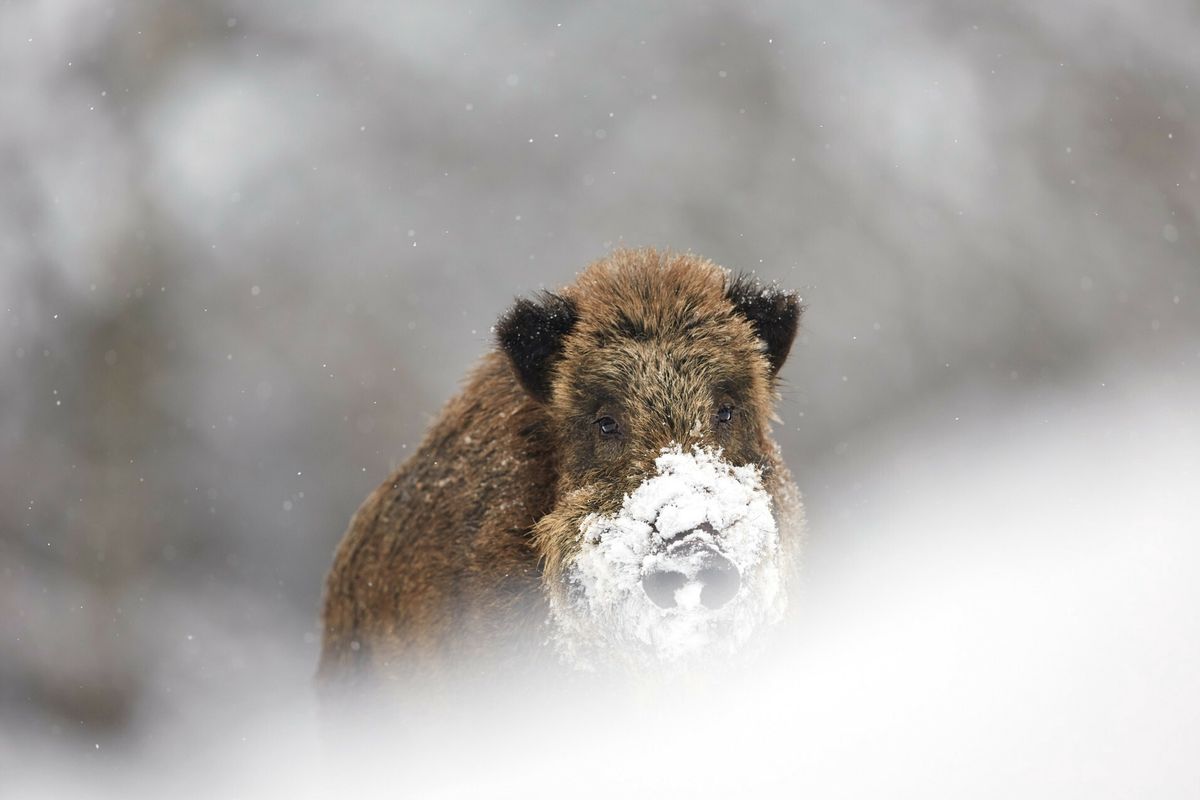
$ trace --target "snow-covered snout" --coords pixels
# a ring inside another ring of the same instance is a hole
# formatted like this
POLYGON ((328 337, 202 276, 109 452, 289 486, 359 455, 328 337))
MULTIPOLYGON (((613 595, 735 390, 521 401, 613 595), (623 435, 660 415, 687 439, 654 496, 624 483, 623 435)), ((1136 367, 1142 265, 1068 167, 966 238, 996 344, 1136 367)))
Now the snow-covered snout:
POLYGON ((577 660, 588 662, 593 655, 645 661, 677 661, 697 654, 732 653, 763 623, 775 620, 784 610, 777 525, 759 470, 755 465, 734 466, 722 458, 720 450, 695 447, 690 453, 672 445, 655 460, 656 471, 625 497, 619 512, 608 516, 590 515, 581 522, 581 549, 566 570, 570 593, 552 609, 566 648, 577 660))
POLYGON ((703 522, 696 528, 672 540, 667 537, 660 537, 669 542, 662 556, 662 564, 650 567, 643 572, 642 585, 648 597, 661 608, 690 607, 698 603, 708 609, 718 609, 733 599, 740 587, 740 571, 728 558, 721 554, 716 538, 718 534, 709 522, 703 522))

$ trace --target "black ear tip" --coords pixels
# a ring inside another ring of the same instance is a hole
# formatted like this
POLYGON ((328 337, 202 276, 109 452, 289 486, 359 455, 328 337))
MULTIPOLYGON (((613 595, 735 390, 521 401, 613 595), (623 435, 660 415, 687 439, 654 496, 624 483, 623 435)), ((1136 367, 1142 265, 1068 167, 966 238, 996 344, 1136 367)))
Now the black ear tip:
POLYGON ((536 301, 519 297, 513 305, 500 319, 495 328, 497 340, 503 350, 510 352, 514 348, 531 345, 553 334, 565 335, 573 326, 575 318, 575 306, 570 300, 550 292, 541 292, 536 301))
POLYGON ((730 282, 726 293, 735 310, 750 321, 762 342, 773 373, 778 373, 786 359, 796 335, 804 308, 797 293, 772 285, 764 286, 751 276, 742 273, 730 282))
POLYGON ((564 338, 574 326, 577 316, 575 304, 568 298, 549 292, 542 292, 535 300, 518 299, 510 310, 503 315, 495 327, 498 346, 507 354, 522 385, 537 399, 544 400, 549 396, 552 367, 562 351, 564 338))
POLYGON ((519 297, 514 303, 500 318, 495 327, 496 338, 499 345, 506 350, 517 341, 535 307, 531 301, 519 297))

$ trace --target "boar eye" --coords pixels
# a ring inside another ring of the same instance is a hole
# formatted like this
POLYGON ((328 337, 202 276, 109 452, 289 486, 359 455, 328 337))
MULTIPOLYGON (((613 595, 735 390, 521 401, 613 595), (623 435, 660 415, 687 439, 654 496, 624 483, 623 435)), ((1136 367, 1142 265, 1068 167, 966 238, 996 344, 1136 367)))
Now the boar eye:
POLYGON ((601 435, 608 437, 614 436, 618 433, 619 427, 616 420, 609 416, 603 416, 594 422, 598 427, 601 435))
POLYGON ((722 405, 717 412, 717 421, 721 423, 727 423, 731 421, 733 416, 733 407, 730 405, 722 405))

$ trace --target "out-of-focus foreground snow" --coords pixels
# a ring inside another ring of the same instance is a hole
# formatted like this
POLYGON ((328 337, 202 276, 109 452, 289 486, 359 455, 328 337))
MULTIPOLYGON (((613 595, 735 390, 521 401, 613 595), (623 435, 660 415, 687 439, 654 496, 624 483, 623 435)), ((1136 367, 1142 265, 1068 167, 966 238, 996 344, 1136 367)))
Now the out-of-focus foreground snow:
MULTIPOLYGON (((0 740, 12 757, 0 779, 12 797, 416 796, 425 797, 801 796, 906 797, 1192 797, 1200 783, 1200 537, 1195 488, 1200 477, 1200 380, 1155 382, 1154 372, 1102 371, 1053 398, 1015 397, 971 420, 922 417, 853 466, 835 514, 822 513, 815 534, 846 542, 810 563, 796 622, 781 632, 783 648, 714 688, 683 683, 614 695, 583 691, 548 697, 536 679, 439 712, 321 733, 313 700, 302 682, 310 663, 264 662, 256 680, 235 688, 243 699, 211 689, 184 696, 135 740, 98 750, 80 734, 44 740, 7 727, 0 740)), ((263 650, 262 631, 250 642, 229 631, 209 630, 202 646, 251 653, 263 650)))

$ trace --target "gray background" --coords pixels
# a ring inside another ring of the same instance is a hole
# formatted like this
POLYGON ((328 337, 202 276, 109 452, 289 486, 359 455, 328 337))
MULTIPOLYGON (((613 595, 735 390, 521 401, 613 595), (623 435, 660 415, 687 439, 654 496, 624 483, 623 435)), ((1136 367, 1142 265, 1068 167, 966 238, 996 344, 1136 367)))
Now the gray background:
POLYGON ((810 309, 788 365, 778 436, 810 504, 810 573, 847 541, 827 535, 877 461, 877 443, 912 429, 989 428, 991 415, 1076 391, 1103 393, 1129 364, 1141 369, 1128 394, 1197 373, 1200 281, 1200 10, 1193 2, 1003 3, 646 4, 181 2, 0 2, 0 715, 10 730, 109 742, 179 712, 187 698, 302 692, 315 661, 320 584, 334 546, 355 506, 419 441, 424 428, 490 340, 490 327, 515 295, 563 283, 618 244, 686 249, 801 291, 810 309))

